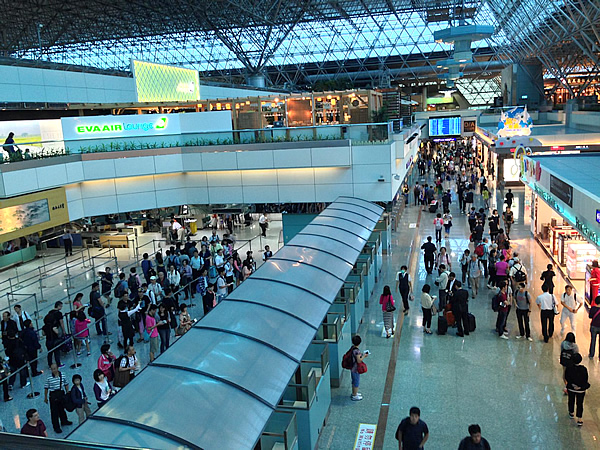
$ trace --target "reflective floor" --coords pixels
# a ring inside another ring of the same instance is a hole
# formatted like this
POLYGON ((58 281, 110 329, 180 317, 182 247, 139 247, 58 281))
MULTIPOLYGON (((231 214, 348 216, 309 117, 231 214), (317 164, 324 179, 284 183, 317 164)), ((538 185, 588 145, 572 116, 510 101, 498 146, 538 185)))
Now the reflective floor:
MULTIPOLYGON (((393 388, 385 430, 383 449, 394 449, 398 445, 394 435, 399 422, 408 415, 409 407, 418 406, 421 410, 421 417, 429 426, 430 436, 425 449, 456 449, 471 423, 478 423, 493 449, 600 449, 600 436, 598 415, 600 403, 600 361, 589 359, 589 320, 583 308, 577 316, 576 337, 592 386, 585 397, 584 426, 579 429, 568 416, 567 398, 562 391, 562 367, 559 363, 561 337, 558 316, 555 321, 555 334, 547 345, 542 341, 539 308, 532 306, 531 322, 533 342, 514 338, 519 334, 515 313, 511 311, 508 322, 510 340, 500 339, 494 332, 496 315, 491 309, 491 292, 483 284, 477 297, 469 302, 469 310, 476 316, 477 330, 464 338, 456 337, 456 328, 450 328, 446 336, 436 336, 437 322, 435 316, 432 325, 433 335, 424 335, 421 325, 422 315, 419 298, 423 283, 432 284, 432 293, 437 294, 433 276, 427 277, 419 247, 428 235, 434 236, 433 221, 434 215, 412 206, 405 210, 399 232, 392 235, 392 254, 386 256, 380 280, 376 287, 360 331, 363 341, 362 348, 371 350, 371 356, 366 360, 369 371, 362 376, 360 390, 365 399, 359 402, 350 401, 350 378, 346 372, 341 388, 332 390, 333 396, 331 411, 319 443, 321 449, 352 449, 359 423, 378 424, 393 340, 382 337, 382 313, 377 301, 384 285, 395 287, 395 275, 400 266, 409 262, 411 276, 416 278, 415 287, 416 299, 402 325, 397 362, 393 379, 393 388), (409 228, 417 222, 418 229, 409 228)), ((540 275, 550 261, 540 246, 531 236, 528 223, 524 223, 523 191, 512 189, 518 199, 519 209, 518 219, 511 233, 512 242, 529 272, 529 292, 534 298, 541 293, 540 275)), ((454 226, 444 244, 452 254, 453 270, 460 272, 458 258, 468 244, 468 227, 465 216, 459 214, 457 205, 453 204, 454 226)), ((564 282, 559 275, 555 293, 563 293, 564 282)))
MULTIPOLYGON (((43 317, 53 307, 56 300, 64 300, 63 313, 67 313, 72 309, 68 300, 78 292, 84 292, 84 302, 88 302, 91 283, 97 280, 97 272, 107 266, 115 269, 115 255, 119 266, 129 272, 129 266, 137 266, 137 272, 141 274, 141 269, 137 263, 134 249, 91 249, 82 251, 75 248, 73 256, 67 259, 69 282, 66 281, 64 249, 50 249, 44 252, 46 256, 0 273, 0 310, 4 311, 7 306, 9 286, 19 295, 10 296, 11 308, 17 301, 33 316, 37 305, 40 309, 38 329, 43 325, 43 317), (40 271, 48 275, 39 283, 40 271)), ((74 422, 74 426, 64 426, 62 435, 56 435, 52 429, 49 408, 43 401, 43 385, 49 373, 45 355, 38 366, 45 374, 33 378, 33 391, 42 394, 34 399, 26 398, 31 391, 31 386, 21 389, 18 376, 10 394, 14 399, 6 404, 0 394, 0 420, 7 432, 18 432, 26 421, 25 412, 31 408, 38 409, 50 436, 64 437, 78 425, 76 413, 69 413, 70 420, 74 422)), ((93 392, 93 372, 96 368, 103 340, 94 330, 90 332, 91 342, 91 356, 83 349, 82 356, 77 356, 74 351, 63 355, 61 360, 66 366, 60 370, 65 374, 70 385, 72 376, 77 373, 82 375, 85 389, 90 398, 92 411, 97 408, 93 392), (73 369, 75 363, 82 365, 73 369)), ((235 232, 237 242, 236 247, 244 260, 247 249, 252 249, 257 265, 262 264, 262 249, 268 244, 274 252, 279 246, 281 221, 272 220, 266 238, 258 237, 260 230, 256 221, 249 227, 236 227, 235 232)), ((139 237, 139 257, 144 252, 153 253, 160 246, 165 249, 165 243, 158 233, 147 233, 139 237)), ((117 347, 117 324, 115 303, 108 310, 108 331, 113 333, 110 337, 112 341, 111 349, 117 357, 122 351, 117 347)), ((144 367, 149 361, 149 343, 135 343, 137 355, 144 367)), ((203 314, 201 299, 197 295, 194 307, 188 309, 193 318, 201 318, 203 314)), ((210 237, 211 229, 199 230, 194 239, 199 240, 205 235, 210 237)), ((175 334, 171 333, 171 344, 175 334)), ((47 350, 42 342, 44 354, 47 350)), ((219 230, 221 238, 223 232, 219 230)))

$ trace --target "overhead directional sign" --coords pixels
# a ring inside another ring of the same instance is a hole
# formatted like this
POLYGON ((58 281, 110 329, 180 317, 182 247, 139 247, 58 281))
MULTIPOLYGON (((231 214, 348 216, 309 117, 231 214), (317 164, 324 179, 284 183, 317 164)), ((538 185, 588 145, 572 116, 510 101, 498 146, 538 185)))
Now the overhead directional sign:
POLYGON ((570 207, 573 207, 573 187, 569 184, 550 174, 550 192, 570 207))

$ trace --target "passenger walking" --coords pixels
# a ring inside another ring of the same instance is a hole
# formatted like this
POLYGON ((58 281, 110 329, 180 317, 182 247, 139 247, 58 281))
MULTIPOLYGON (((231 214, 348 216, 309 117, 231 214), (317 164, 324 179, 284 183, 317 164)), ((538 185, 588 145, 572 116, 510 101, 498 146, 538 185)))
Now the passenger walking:
POLYGON ((429 431, 426 423, 420 419, 420 409, 417 407, 411 407, 409 413, 409 417, 404 418, 400 423, 397 429, 395 436, 399 443, 399 450, 419 450, 424 449, 424 446, 429 437, 429 431))
POLYGON ((579 349, 576 343, 575 336, 573 332, 569 332, 561 344, 560 363, 563 368, 563 381, 565 386, 564 389, 564 394, 567 395, 566 380, 565 376, 566 368, 573 365, 573 357, 575 353, 579 353, 579 349))
POLYGON ((553 269, 552 263, 547 265, 547 270, 542 273, 540 279, 543 283, 542 288, 546 287, 548 293, 553 294, 554 287, 555 287, 553 279, 556 275, 553 269))
POLYGON ((434 218, 433 223, 435 229, 435 233, 436 243, 440 243, 441 245, 442 237, 442 233, 444 222, 442 218, 442 214, 441 213, 437 213, 436 218, 434 218))
POLYGON ((396 289, 400 294, 402 299, 403 305, 403 310, 405 316, 409 313, 409 297, 412 290, 412 284, 410 276, 411 275, 407 273, 408 269, 406 265, 402 265, 400 270, 396 276, 396 289))
POLYGON ((462 337, 469 335, 468 312, 468 298, 469 296, 468 291, 462 288, 462 283, 456 281, 457 291, 453 294, 452 307, 452 311, 454 315, 458 330, 457 331, 457 336, 462 337))
POLYGON ((562 295, 561 300, 561 304, 563 307, 561 314, 560 322, 561 326, 561 334, 564 333, 567 320, 569 320, 572 331, 575 331, 575 324, 576 314, 583 304, 582 300, 578 298, 571 285, 565 285, 565 291, 562 295))
POLYGON ((473 424, 468 427, 469 436, 466 437, 460 442, 458 450, 491 450, 490 445, 486 439, 482 437, 481 432, 481 427, 477 424, 473 424))
MULTIPOLYGON (((463 284, 467 283, 468 277, 468 269, 469 263, 471 259, 470 251, 469 249, 465 249, 460 259, 462 277, 461 280, 462 284, 463 284)), ((470 279, 469 282, 468 280, 469 284, 468 286, 470 290, 470 279)))
POLYGON ((525 337, 527 340, 532 341, 530 334, 530 327, 529 318, 531 302, 529 294, 526 290, 526 284, 521 283, 514 297, 516 301, 516 312, 519 329, 519 335, 515 338, 519 339, 525 337))
POLYGON ((542 287, 543 293, 537 297, 536 302, 541 312, 541 324, 543 337, 546 344, 552 336, 554 331, 554 316, 555 300, 553 295, 548 292, 548 287, 545 283, 542 287))
POLYGON ((359 401, 363 399, 362 394, 358 392, 360 384, 360 374, 358 368, 359 363, 363 363, 364 359, 369 356, 369 352, 367 351, 363 353, 359 348, 359 347, 362 342, 360 335, 356 335, 352 337, 352 341, 353 347, 352 346, 353 365, 351 371, 352 387, 352 391, 351 400, 355 401, 359 401))
POLYGON ((503 217, 504 227, 506 234, 507 238, 510 239, 510 233, 512 225, 514 222, 514 215, 511 209, 508 205, 506 209, 503 213, 503 217))
POLYGON ((438 254, 437 252, 435 263, 435 267, 438 271, 438 274, 441 274, 442 271, 440 267, 442 264, 449 270, 451 270, 451 258, 447 251, 446 247, 440 247, 440 250, 438 254))
POLYGON ((384 287, 382 295, 380 297, 380 304, 382 305, 383 317, 384 328, 386 332, 386 338, 390 338, 394 333, 394 312, 396 308, 394 302, 393 296, 391 294, 390 287, 386 285, 384 287))
POLYGON ((429 284, 425 284, 422 289, 421 301, 423 316, 422 322, 423 330, 426 334, 432 334, 431 328, 432 316, 432 310, 435 300, 435 296, 431 297, 430 292, 431 288, 429 284))
POLYGON ((595 353, 596 341, 598 336, 600 333, 600 296, 597 296, 593 301, 591 307, 589 311, 589 318, 591 318, 590 329, 591 336, 590 345, 589 358, 593 360, 595 353))
POLYGON ((424 261, 426 272, 430 275, 433 271, 435 257, 435 253, 437 249, 435 245, 432 242, 432 237, 428 235, 427 240, 421 247, 424 252, 424 261))
POLYGON ((507 290, 507 286, 506 282, 501 282, 499 285, 499 292, 495 295, 495 299, 491 300, 497 304, 497 312, 496 331, 499 337, 503 339, 509 339, 508 334, 505 330, 508 315, 509 307, 508 297, 507 290))
POLYGON ((477 255, 473 254, 469 263, 468 270, 469 275, 469 279, 472 290, 472 298, 475 298, 477 296, 480 282, 483 272, 483 267, 481 262, 478 258, 477 255))
POLYGON ((581 354, 577 353, 572 358, 573 364, 565 370, 565 376, 567 384, 568 396, 568 401, 569 417, 574 418, 575 403, 577 403, 577 408, 575 414, 577 418, 577 425, 582 427, 583 423, 582 414, 583 416, 583 407, 585 395, 585 391, 590 387, 588 380, 588 372, 586 367, 580 364, 582 360, 581 354))
POLYGON ((443 218, 444 222, 445 236, 447 239, 449 236, 452 225, 452 219, 453 219, 452 215, 448 212, 449 213, 444 214, 443 218))

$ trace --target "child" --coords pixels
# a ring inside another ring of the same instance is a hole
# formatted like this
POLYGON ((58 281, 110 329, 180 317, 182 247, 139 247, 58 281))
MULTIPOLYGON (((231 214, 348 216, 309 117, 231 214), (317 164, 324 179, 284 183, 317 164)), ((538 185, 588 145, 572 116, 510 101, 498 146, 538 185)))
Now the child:
POLYGON ((77 318, 74 325, 75 333, 75 344, 78 357, 81 353, 81 345, 83 341, 86 346, 88 356, 92 355, 91 354, 89 340, 89 329, 88 327, 91 322, 91 320, 87 318, 84 311, 80 310, 77 314, 77 318))

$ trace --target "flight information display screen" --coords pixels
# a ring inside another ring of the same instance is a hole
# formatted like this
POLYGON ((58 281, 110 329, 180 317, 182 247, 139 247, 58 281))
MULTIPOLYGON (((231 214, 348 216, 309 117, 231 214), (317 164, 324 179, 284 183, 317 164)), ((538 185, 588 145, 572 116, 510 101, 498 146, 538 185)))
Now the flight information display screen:
POLYGON ((461 135, 461 117, 445 117, 441 118, 429 118, 429 136, 454 136, 461 135))

